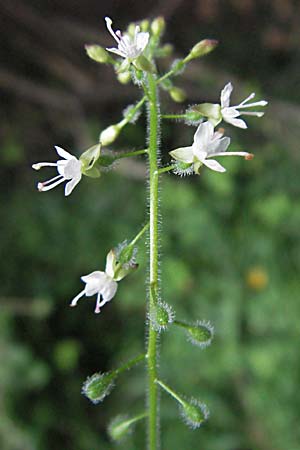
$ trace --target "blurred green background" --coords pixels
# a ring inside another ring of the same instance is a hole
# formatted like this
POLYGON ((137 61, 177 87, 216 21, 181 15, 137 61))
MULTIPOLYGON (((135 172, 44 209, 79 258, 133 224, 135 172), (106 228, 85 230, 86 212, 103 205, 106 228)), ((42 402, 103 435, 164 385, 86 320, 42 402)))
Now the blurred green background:
MULTIPOLYGON (((107 439, 106 424, 117 414, 143 410, 145 382, 143 366, 122 375, 114 391, 101 405, 93 406, 79 392, 86 377, 99 370, 105 371, 134 356, 144 348, 146 249, 142 244, 139 250, 140 270, 120 284, 118 294, 99 316, 93 314, 94 302, 84 300, 72 310, 68 302, 83 288, 79 276, 103 267, 107 251, 126 238, 132 238, 146 218, 145 167, 143 159, 127 161, 95 181, 85 178, 67 200, 62 188, 40 195, 35 188, 36 180, 47 178, 46 172, 33 173, 31 163, 56 159, 53 145, 59 145, 77 154, 94 143, 101 129, 120 119, 123 108, 139 97, 138 87, 120 85, 115 79, 111 68, 98 65, 85 57, 85 43, 113 44, 102 19, 106 15, 113 17, 115 26, 122 29, 131 21, 164 14, 167 22, 165 41, 174 44, 176 57, 185 55, 194 43, 204 38, 217 38, 221 43, 215 52, 200 61, 194 61, 176 83, 187 91, 186 105, 207 101, 217 101, 222 87, 231 80, 235 85, 234 100, 241 100, 253 91, 271 102, 263 119, 250 118, 248 131, 226 127, 236 148, 256 153, 253 162, 230 158, 223 161, 228 170, 224 175, 205 170, 201 176, 181 179, 173 175, 163 175, 161 195, 161 239, 163 299, 173 306, 180 320, 206 319, 215 325, 216 335, 212 346, 203 351, 189 344, 181 330, 173 329, 162 336, 161 377, 178 391, 206 402, 211 412, 210 421, 197 431, 190 431, 179 419, 176 404, 162 392, 162 412, 163 450, 300 450, 299 342, 300 194, 300 113, 299 2, 290 0, 227 0, 102 1, 90 0, 0 0, 1 47, 0 88, 1 96, 1 207, 0 382, 0 448, 4 450, 112 450, 117 447, 107 439)), ((165 162, 169 150, 190 143, 194 129, 183 124, 166 122, 162 126, 162 154, 165 162)), ((128 127, 112 148, 122 150, 143 148, 145 139, 143 118, 137 125, 128 127)), ((116 448, 139 450, 144 448, 144 428, 141 422, 130 439, 116 448)), ((173 104, 165 93, 162 97, 165 112, 182 112, 184 105, 173 104)), ((166 70, 171 60, 160 68, 166 70)))

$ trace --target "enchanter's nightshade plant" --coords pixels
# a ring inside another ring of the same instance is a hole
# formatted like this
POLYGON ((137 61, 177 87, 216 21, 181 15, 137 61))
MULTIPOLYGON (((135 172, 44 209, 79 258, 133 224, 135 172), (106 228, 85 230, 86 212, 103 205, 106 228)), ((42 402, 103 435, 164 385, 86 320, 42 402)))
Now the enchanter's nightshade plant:
MULTIPOLYGON (((160 428, 159 389, 163 390, 179 403, 181 414, 185 423, 193 429, 199 428, 207 419, 209 415, 207 406, 197 398, 187 399, 159 378, 159 335, 172 327, 185 330, 188 341, 199 349, 207 348, 213 340, 214 329, 210 322, 198 320, 192 322, 175 319, 174 308, 161 298, 159 271, 159 186, 161 175, 166 172, 182 175, 200 174, 200 167, 205 166, 216 172, 225 172, 225 168, 214 158, 226 156, 241 156, 250 161, 254 155, 244 151, 233 152, 227 150, 231 142, 230 138, 224 135, 225 129, 214 129, 222 120, 240 128, 247 128, 246 123, 238 116, 245 115, 261 117, 264 112, 243 112, 246 108, 267 105, 266 101, 248 103, 255 96, 252 94, 237 106, 230 106, 232 84, 228 83, 222 91, 220 104, 205 103, 191 106, 182 114, 160 114, 159 89, 166 90, 174 101, 181 102, 185 97, 185 92, 173 84, 173 78, 181 73, 189 62, 208 54, 216 47, 217 41, 210 39, 204 39, 197 43, 184 58, 175 60, 167 72, 160 76, 156 58, 170 57, 171 47, 160 43, 165 26, 164 20, 160 17, 150 22, 146 20, 138 24, 130 24, 126 32, 113 31, 111 18, 105 17, 106 25, 119 47, 105 49, 98 45, 86 45, 87 55, 94 61, 112 65, 120 82, 125 84, 131 81, 141 89, 142 95, 138 102, 125 108, 122 118, 116 124, 111 124, 99 133, 99 141, 82 153, 79 159, 57 146, 56 151, 64 159, 53 163, 41 163, 32 165, 35 170, 48 165, 56 167, 59 175, 46 182, 37 184, 40 191, 49 190, 67 180, 65 194, 69 195, 84 175, 95 178, 113 168, 115 160, 142 155, 148 157, 149 209, 149 221, 130 243, 125 241, 108 253, 105 271, 97 270, 81 278, 86 287, 72 300, 71 306, 76 306, 80 298, 97 295, 95 312, 99 313, 103 305, 110 301, 117 292, 118 282, 137 269, 136 256, 138 242, 147 232, 149 248, 149 275, 146 280, 147 288, 145 320, 147 342, 145 351, 114 370, 107 372, 96 371, 83 385, 82 393, 95 404, 103 401, 109 394, 119 375, 141 362, 146 362, 147 380, 146 394, 147 398, 146 409, 131 416, 119 416, 108 426, 108 434, 115 441, 126 436, 134 424, 141 420, 147 420, 147 450, 156 450, 160 448, 160 428), (161 167, 160 156, 160 119, 181 119, 190 125, 197 125, 192 145, 171 150, 172 163, 161 167), (148 132, 147 147, 139 150, 114 152, 106 147, 116 141, 124 128, 130 123, 135 123, 146 104, 148 132), (110 52, 122 58, 114 59, 110 52)), ((183 442, 178 448, 187 448, 183 442)))

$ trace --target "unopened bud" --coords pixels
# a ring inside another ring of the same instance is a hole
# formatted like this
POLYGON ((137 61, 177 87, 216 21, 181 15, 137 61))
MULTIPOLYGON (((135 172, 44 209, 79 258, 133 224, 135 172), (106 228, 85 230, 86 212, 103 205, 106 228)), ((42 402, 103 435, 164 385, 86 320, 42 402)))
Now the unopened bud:
POLYGON ((93 60, 100 63, 108 63, 112 61, 112 59, 108 52, 105 49, 98 45, 86 45, 85 48, 88 56, 93 60))
POLYGON ((100 143, 104 146, 106 146, 114 142, 118 136, 121 130, 120 126, 116 125, 112 125, 110 126, 101 132, 99 139, 100 143))
POLYGON ((152 34, 156 37, 157 37, 161 36, 165 29, 165 25, 166 26, 164 18, 161 16, 153 20, 151 27, 152 34))
POLYGON ((115 374, 111 372, 105 373, 96 373, 92 376, 88 378, 83 385, 82 390, 82 394, 86 396, 92 403, 96 404, 102 401, 108 395, 109 395, 114 386, 115 374))
POLYGON ((213 51, 218 44, 218 40, 206 39, 202 40, 195 45, 191 50, 189 54, 186 59, 186 61, 188 60, 189 61, 193 59, 201 57, 213 51))
POLYGON ((176 87, 172 87, 169 91, 171 97, 174 101, 179 103, 183 102, 186 98, 186 94, 184 90, 180 88, 176 87))
POLYGON ((128 71, 124 71, 126 72, 121 72, 117 74, 117 78, 120 83, 126 85, 124 84, 128 84, 131 80, 131 73, 128 71))
POLYGON ((188 402, 184 401, 180 407, 182 417, 184 421, 190 428, 194 429, 198 428, 207 420, 209 416, 209 412, 207 406, 203 403, 195 399, 192 399, 188 402))
POLYGON ((150 26, 149 20, 145 19, 141 21, 140 24, 140 28, 142 32, 147 32, 149 30, 149 26, 150 26))

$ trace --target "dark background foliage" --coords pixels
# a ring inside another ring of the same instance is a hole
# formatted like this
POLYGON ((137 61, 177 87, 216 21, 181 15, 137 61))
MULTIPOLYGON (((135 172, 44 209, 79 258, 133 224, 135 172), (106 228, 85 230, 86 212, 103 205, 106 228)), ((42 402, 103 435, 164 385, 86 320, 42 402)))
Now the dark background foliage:
MULTIPOLYGON (((119 85, 113 77, 111 68, 97 65, 86 57, 84 43, 112 44, 102 18, 109 14, 121 30, 131 21, 163 15, 167 21, 166 41, 175 44, 175 56, 185 55, 194 43, 206 37, 219 39, 220 47, 203 60, 193 62, 176 83, 187 91, 187 102, 217 101, 220 90, 229 79, 235 83, 234 99, 244 98, 252 90, 270 102, 265 118, 249 120, 249 131, 227 128, 235 146, 256 153, 254 161, 226 160, 227 174, 215 174, 206 169, 201 176, 182 179, 169 175, 163 176, 161 198, 162 224, 161 228, 163 299, 174 306, 178 319, 208 319, 217 327, 213 346, 203 351, 190 345, 180 330, 173 329, 162 337, 161 374, 178 391, 206 401, 212 413, 209 422, 198 431, 190 432, 178 418, 176 405, 162 393, 163 448, 171 450, 299 450, 299 295, 300 238, 299 81, 299 2, 288 0, 218 0, 105 1, 45 0, 0 0, 1 46, 0 84, 1 98, 1 205, 0 390, 0 447, 4 450, 98 450, 115 448, 106 436, 106 425, 114 415, 143 410, 144 374, 143 367, 122 375, 114 391, 100 406, 91 405, 80 393, 82 382, 90 374, 117 366, 144 349, 145 286, 144 280, 147 269, 144 247, 140 245, 141 270, 121 283, 116 297, 98 317, 93 314, 93 301, 83 301, 71 311, 68 304, 81 288, 80 276, 103 266, 106 252, 121 241, 134 236, 146 216, 145 166, 142 159, 126 162, 96 181, 85 178, 68 200, 63 197, 62 189, 39 195, 35 189, 36 174, 30 168, 32 162, 55 159, 53 144, 60 145, 78 154, 96 140, 101 129, 119 120, 123 108, 140 96, 137 87, 119 85)), ((194 130, 182 124, 165 123, 163 127, 162 153, 189 142, 194 130)), ((145 139, 142 119, 137 125, 128 127, 112 149, 143 148, 145 139)), ((129 441, 118 447, 135 450, 143 448, 143 425, 139 424, 129 441)), ((174 104, 164 95, 165 112, 181 112, 184 106, 174 104)))

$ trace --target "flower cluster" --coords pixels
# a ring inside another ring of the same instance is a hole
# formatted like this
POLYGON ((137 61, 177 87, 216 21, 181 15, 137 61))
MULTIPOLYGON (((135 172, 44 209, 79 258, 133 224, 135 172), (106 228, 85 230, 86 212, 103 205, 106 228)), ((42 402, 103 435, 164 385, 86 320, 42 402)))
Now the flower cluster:
MULTIPOLYGON (((230 98, 233 88, 232 83, 227 83, 221 93, 221 97, 220 104, 206 104, 198 105, 192 109, 201 115, 207 117, 207 121, 200 123, 195 133, 192 146, 178 148, 169 152, 174 160, 185 164, 182 173, 185 174, 193 172, 199 174, 200 167, 204 165, 214 171, 221 172, 227 171, 219 162, 212 158, 223 156, 241 156, 248 160, 252 159, 254 155, 245 151, 237 152, 228 152, 227 150, 230 144, 230 137, 224 137, 224 129, 215 130, 215 126, 223 120, 232 125, 241 128, 247 128, 246 123, 241 119, 236 118, 241 115, 250 115, 258 117, 262 117, 265 112, 243 112, 243 109, 255 106, 264 106, 268 104, 265 100, 253 103, 247 103, 255 96, 255 92, 251 94, 237 106, 230 106, 230 98)), ((180 165, 175 165, 175 174, 181 174, 180 165)))

